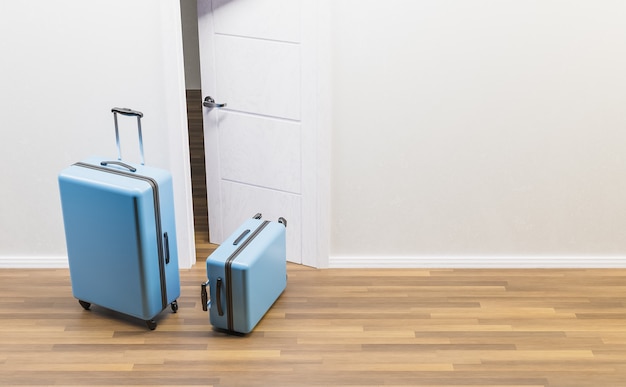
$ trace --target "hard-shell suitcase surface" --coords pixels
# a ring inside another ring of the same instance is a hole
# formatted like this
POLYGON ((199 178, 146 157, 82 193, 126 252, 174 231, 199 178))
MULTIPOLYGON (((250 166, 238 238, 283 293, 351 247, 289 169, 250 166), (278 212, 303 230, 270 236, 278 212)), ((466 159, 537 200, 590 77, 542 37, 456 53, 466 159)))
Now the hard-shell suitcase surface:
POLYGON ((156 327, 155 317, 169 305, 175 313, 178 307, 176 299, 180 296, 180 287, 174 210, 172 177, 168 171, 143 165, 143 148, 141 164, 123 163, 119 151, 119 138, 117 126, 117 113, 138 117, 140 144, 142 148, 140 119, 142 114, 133 110, 114 108, 114 112, 118 150, 118 161, 95 156, 78 162, 61 171, 58 176, 73 295, 86 310, 94 304, 145 320, 150 330, 156 327))
POLYGON ((203 308, 209 311, 210 323, 216 328, 238 333, 250 333, 286 288, 287 277, 286 268, 286 221, 281 217, 278 222, 264 221, 258 213, 254 218, 247 220, 207 258, 206 263, 208 282, 202 285, 203 308), (209 288, 208 294, 205 287, 209 288))

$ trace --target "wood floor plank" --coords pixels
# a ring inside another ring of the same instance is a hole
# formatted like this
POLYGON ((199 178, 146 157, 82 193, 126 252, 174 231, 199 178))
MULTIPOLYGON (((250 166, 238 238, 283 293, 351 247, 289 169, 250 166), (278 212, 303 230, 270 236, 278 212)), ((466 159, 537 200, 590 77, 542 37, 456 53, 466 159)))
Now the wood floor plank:
POLYGON ((181 271, 181 294, 178 314, 167 310, 160 314, 156 331, 147 330, 144 322, 96 306, 86 312, 73 297, 67 269, 0 269, 0 385, 5 386, 260 386, 487 386, 598 387, 626 385, 626 270, 584 269, 517 270, 433 269, 390 270, 316 269, 288 264, 288 288, 253 332, 245 336, 233 336, 212 329, 200 302, 200 284, 206 277, 204 262, 200 261, 191 269, 181 271))

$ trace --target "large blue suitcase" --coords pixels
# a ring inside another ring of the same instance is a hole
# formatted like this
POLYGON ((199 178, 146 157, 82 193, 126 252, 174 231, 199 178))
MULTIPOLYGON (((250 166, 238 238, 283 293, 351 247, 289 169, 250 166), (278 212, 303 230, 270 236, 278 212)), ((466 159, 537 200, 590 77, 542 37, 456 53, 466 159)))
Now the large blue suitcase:
POLYGON ((172 177, 168 171, 144 165, 140 120, 143 114, 129 109, 113 108, 118 149, 118 160, 110 161, 106 158, 92 157, 74 164, 63 170, 58 176, 73 296, 87 309, 94 304, 144 320, 150 329, 156 329, 155 317, 169 305, 175 313, 178 308, 177 299, 180 295, 180 286, 174 209, 172 177), (117 113, 137 117, 141 151, 141 164, 121 163, 117 118, 117 113))
POLYGON ((217 329, 243 334, 250 333, 286 288, 287 277, 286 268, 286 220, 280 217, 278 222, 264 221, 258 213, 254 218, 247 220, 206 259, 206 266, 208 281, 202 285, 201 292, 204 310, 209 310, 210 323, 217 329))

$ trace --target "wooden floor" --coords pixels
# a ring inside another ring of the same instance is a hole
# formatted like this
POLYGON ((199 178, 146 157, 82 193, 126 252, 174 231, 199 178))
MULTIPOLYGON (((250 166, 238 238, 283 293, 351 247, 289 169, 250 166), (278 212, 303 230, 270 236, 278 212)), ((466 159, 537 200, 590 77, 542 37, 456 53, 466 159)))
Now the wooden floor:
POLYGON ((72 296, 68 270, 0 269, 0 386, 416 386, 472 386, 495 387, 533 386, 594 387, 626 386, 626 270, 318 270, 290 264, 288 288, 250 336, 233 336, 212 330, 200 305, 200 284, 206 280, 204 260, 216 246, 209 244, 200 91, 188 91, 191 164, 198 263, 191 270, 181 270, 182 286, 178 314, 166 309, 157 319, 157 330, 149 331, 144 322, 95 306, 86 312, 72 296))
POLYGON ((626 386, 626 270, 318 270, 290 264, 288 288, 251 335, 240 337, 213 331, 201 306, 199 286, 206 278, 202 260, 191 269, 181 271, 182 289, 178 314, 166 309, 158 318, 155 332, 147 329, 144 323, 94 306, 86 312, 72 296, 68 269, 0 269, 0 386, 80 385, 205 386, 390 386, 626 386))

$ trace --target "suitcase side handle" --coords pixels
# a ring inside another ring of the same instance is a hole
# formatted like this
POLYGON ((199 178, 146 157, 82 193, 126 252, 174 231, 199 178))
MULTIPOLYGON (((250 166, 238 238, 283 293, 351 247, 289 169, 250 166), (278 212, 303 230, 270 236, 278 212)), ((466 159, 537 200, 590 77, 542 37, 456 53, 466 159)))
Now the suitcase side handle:
POLYGON ((141 118, 143 117, 143 113, 127 108, 119 108, 115 107, 110 110, 114 116, 115 133, 116 139, 116 143, 118 154, 118 160, 122 161, 121 152, 118 124, 117 113, 126 116, 133 116, 137 117, 138 133, 139 139, 139 143, 141 159, 141 165, 145 164, 142 135, 141 122, 141 118))
POLYGON ((207 291, 206 288, 209 284, 209 281, 206 282, 202 284, 201 285, 201 293, 202 307, 203 311, 207 311, 208 299, 207 291))
POLYGON ((163 236, 164 242, 164 248, 165 260, 165 264, 169 264, 170 262, 170 254, 169 239, 168 234, 166 231, 163 236))
POLYGON ((136 172, 136 168, 133 167, 127 164, 117 161, 103 161, 99 164, 103 166, 107 166, 110 164, 117 165, 126 168, 131 172, 136 172))
POLYGON ((245 229, 240 236, 236 238, 236 239, 233 243, 235 246, 239 244, 240 243, 242 239, 244 239, 246 235, 250 233, 251 230, 249 229, 245 229))
POLYGON ((221 299, 221 295, 222 283, 223 281, 221 277, 218 277, 216 285, 216 291, 217 305, 218 315, 223 317, 224 313, 222 308, 221 299))

